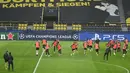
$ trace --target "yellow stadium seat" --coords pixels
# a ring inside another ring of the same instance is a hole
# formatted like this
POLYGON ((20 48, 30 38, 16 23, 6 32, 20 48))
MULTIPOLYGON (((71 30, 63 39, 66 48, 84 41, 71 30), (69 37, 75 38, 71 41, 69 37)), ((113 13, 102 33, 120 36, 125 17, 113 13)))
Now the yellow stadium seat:
POLYGON ((39 24, 37 24, 37 27, 39 27, 39 24))
POLYGON ((65 25, 64 23, 64 27, 67 27, 66 23, 65 25))
POLYGON ((21 27, 21 30, 23 30, 23 27, 21 27))
POLYGON ((18 27, 18 30, 21 30, 21 27, 18 27))
POLYGON ((81 27, 81 25, 77 25, 79 26, 80 29, 81 27))
POLYGON ((57 27, 54 27, 55 30, 57 30, 57 27))
POLYGON ((20 26, 21 26, 21 24, 17 25, 20 26))
POLYGON ((61 30, 63 30, 63 27, 61 27, 61 30))
POLYGON ((78 29, 81 30, 81 28, 78 29))
POLYGON ((59 27, 60 27, 60 24, 56 25, 59 27))
POLYGON ((42 27, 41 30, 45 30, 45 27, 42 27))
POLYGON ((23 30, 26 30, 28 28, 24 27, 23 26, 23 30))
POLYGON ((62 29, 64 30, 68 29, 66 28, 62 29))
POLYGON ((42 24, 38 25, 41 27, 44 25, 42 24))
POLYGON ((76 30, 74 26, 72 29, 75 30, 76 30))
POLYGON ((72 26, 75 27, 74 23, 72 26))
POLYGON ((39 30, 42 30, 42 27, 39 27, 39 30))
POLYGON ((33 27, 33 30, 36 30, 36 27, 33 27))
POLYGON ((58 29, 59 30, 61 30, 60 26, 58 29))
POLYGON ((62 25, 61 23, 61 27, 64 27, 63 23, 62 25))
POLYGON ((76 30, 79 30, 79 28, 76 28, 76 30))
POLYGON ((28 24, 23 25, 26 27, 28 24))
POLYGON ((42 24, 43 28, 45 25, 46 24, 42 24))
POLYGON ((57 27, 59 25, 55 24, 54 27, 57 27))
POLYGON ((33 24, 33 27, 36 27, 36 24, 33 24))

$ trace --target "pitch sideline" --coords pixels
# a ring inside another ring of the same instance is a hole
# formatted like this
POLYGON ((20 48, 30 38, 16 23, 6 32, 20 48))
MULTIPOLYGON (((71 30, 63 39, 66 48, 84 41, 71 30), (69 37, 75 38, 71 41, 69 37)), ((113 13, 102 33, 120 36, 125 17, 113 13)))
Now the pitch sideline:
POLYGON ((44 51, 42 51, 42 53, 34 69, 33 73, 36 73, 36 71, 38 67, 42 57, 44 53, 44 51))

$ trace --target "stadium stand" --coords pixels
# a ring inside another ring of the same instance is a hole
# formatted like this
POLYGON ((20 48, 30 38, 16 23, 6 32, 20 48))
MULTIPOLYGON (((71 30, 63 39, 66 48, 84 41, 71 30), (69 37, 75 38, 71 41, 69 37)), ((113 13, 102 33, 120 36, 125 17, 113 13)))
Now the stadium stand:
POLYGON ((33 24, 33 30, 46 30, 46 24, 33 24))
POLYGON ((67 30, 67 24, 55 24, 54 22, 53 26, 55 30, 59 30, 63 31, 67 30))
POLYGON ((81 31, 82 29, 82 25, 80 24, 72 24, 72 30, 77 31, 81 31))
POLYGON ((89 23, 87 24, 85 25, 87 26, 83 26, 83 30, 92 31, 121 31, 122 29, 121 28, 121 24, 114 24, 104 23, 106 24, 102 23, 96 23, 98 24, 94 23, 89 23))
POLYGON ((18 30, 27 30, 28 24, 18 24, 18 30))

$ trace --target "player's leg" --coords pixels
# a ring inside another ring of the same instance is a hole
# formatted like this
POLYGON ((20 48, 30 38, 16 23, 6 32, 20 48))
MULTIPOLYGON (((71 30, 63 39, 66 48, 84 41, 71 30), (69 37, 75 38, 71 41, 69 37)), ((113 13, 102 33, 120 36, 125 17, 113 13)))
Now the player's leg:
POLYGON ((108 62, 108 57, 109 53, 106 53, 106 59, 108 62))
POLYGON ((62 49, 58 50, 59 56, 61 55, 61 50, 62 49))
POLYGON ((104 53, 104 60, 106 59, 105 56, 106 58, 106 53, 104 53))
POLYGON ((87 48, 84 48, 84 53, 86 56, 86 52, 87 48))
POLYGON ((72 49, 72 53, 71 56, 75 54, 75 49, 72 49))
POLYGON ((13 62, 11 63, 12 67, 12 71, 14 71, 14 67, 13 62))
POLYGON ((49 57, 50 57, 49 48, 47 52, 48 56, 49 57))
POLYGON ((8 70, 10 70, 10 63, 8 63, 8 70))
POLYGON ((39 48, 36 48, 36 56, 38 56, 39 52, 39 48))
POLYGON ((119 49, 118 47, 117 52, 120 52, 120 48, 119 49))
POLYGON ((130 50, 128 49, 128 45, 126 45, 126 51, 130 50))
POLYGON ((112 54, 111 50, 112 52, 111 48, 108 49, 110 49, 108 55, 109 53, 111 57, 111 52, 112 54))
POLYGON ((49 50, 47 48, 45 51, 46 53, 46 57, 48 55, 47 51, 49 50))
POLYGON ((45 45, 43 45, 43 53, 45 50, 45 45))
POLYGON ((125 57, 125 52, 126 54, 125 49, 123 49, 123 53, 122 57, 125 57))
POLYGON ((5 60, 5 68, 7 71, 8 67, 8 62, 9 61, 5 60))
POLYGON ((54 54, 55 52, 56 46, 54 46, 54 54))
POLYGON ((114 49, 114 53, 112 54, 116 55, 116 49, 114 49))
POLYGON ((98 57, 99 53, 99 49, 96 49, 96 54, 98 57))
POLYGON ((92 51, 92 46, 89 46, 90 51, 92 51))

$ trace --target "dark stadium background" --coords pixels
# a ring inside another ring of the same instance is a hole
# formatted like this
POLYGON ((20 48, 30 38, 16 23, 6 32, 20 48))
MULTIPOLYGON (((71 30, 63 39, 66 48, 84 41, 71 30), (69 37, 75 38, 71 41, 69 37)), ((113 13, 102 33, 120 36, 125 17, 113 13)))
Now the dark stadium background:
MULTIPOLYGON (((91 7, 60 7, 60 22, 63 23, 81 23, 96 22, 101 22, 101 23, 107 20, 107 17, 110 15, 106 12, 104 12, 94 8, 94 5, 98 3, 93 4, 95 3, 93 3, 91 7)), ((8 9, 0 8, 0 21, 18 21, 23 22, 21 21, 36 22, 40 22, 41 18, 40 18, 42 14, 42 8, 10 8, 8 9)), ((128 11, 130 11, 130 4, 129 6, 130 1, 128 0, 123 0, 123 3, 125 14, 126 19, 128 16, 128 11)), ((116 0, 109 0, 107 1, 113 4, 117 5, 116 0)), ((116 18, 113 18, 108 21, 110 22, 115 22, 119 20, 120 19, 118 19, 114 21, 112 21, 116 18)), ((130 15, 130 12, 129 13, 130 15)))

